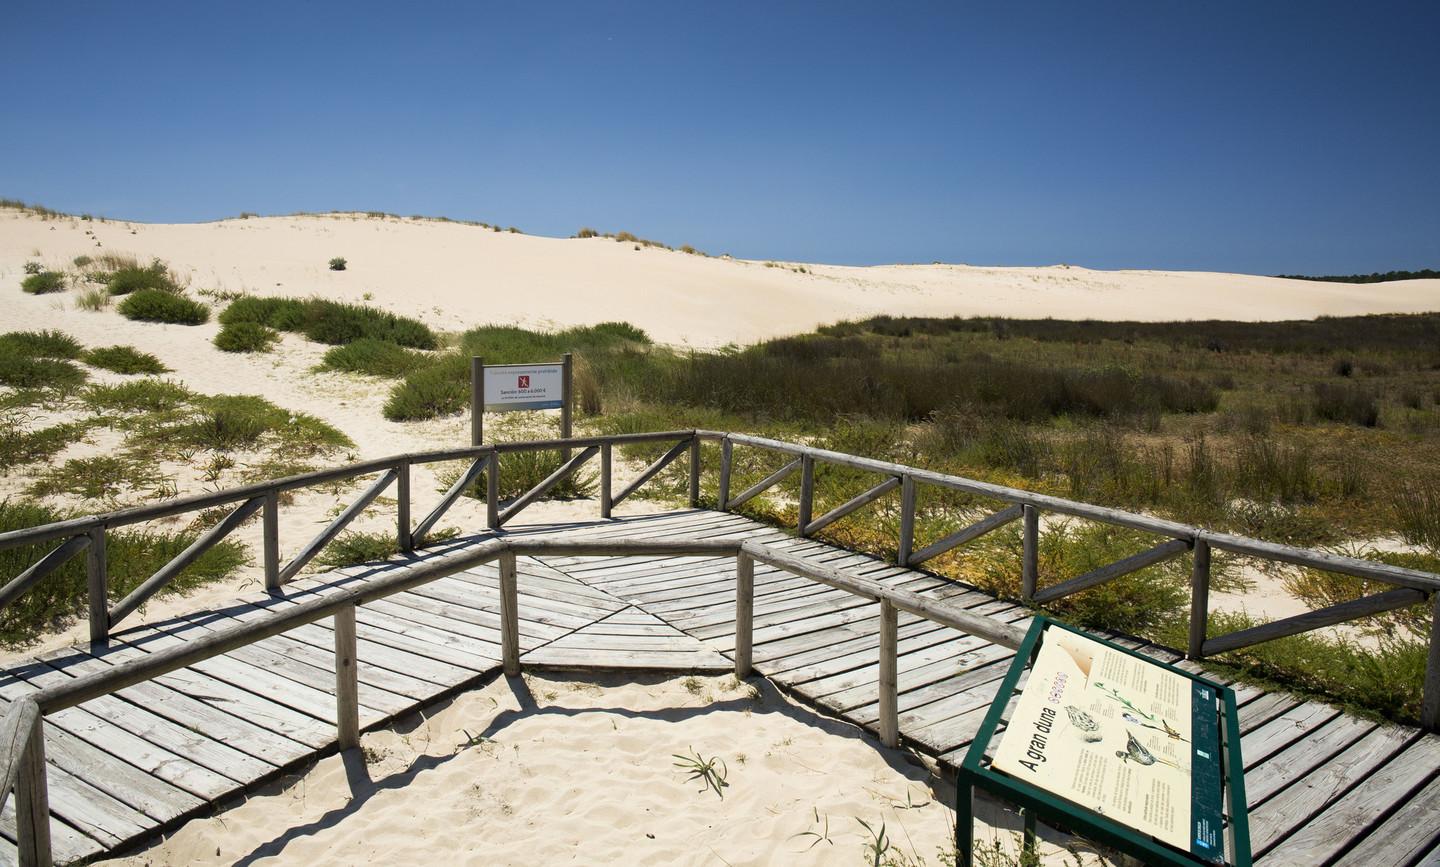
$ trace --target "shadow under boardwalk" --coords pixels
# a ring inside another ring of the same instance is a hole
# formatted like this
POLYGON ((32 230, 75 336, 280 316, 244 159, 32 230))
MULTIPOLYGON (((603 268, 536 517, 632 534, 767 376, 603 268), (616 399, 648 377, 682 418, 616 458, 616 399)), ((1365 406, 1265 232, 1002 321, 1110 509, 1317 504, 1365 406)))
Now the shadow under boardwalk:
MULTIPOLYGON (((333 634, 327 619, 49 716, 45 722, 54 851, 58 862, 82 860, 138 844, 335 747, 333 634)), ((1264 864, 1412 864, 1440 858, 1440 737, 1357 719, 1330 706, 1238 685, 1254 854, 1264 864)), ((733 666, 734 558, 646 557, 543 557, 517 560, 522 666, 719 673, 733 666)), ((357 613, 361 724, 370 728, 492 677, 500 670, 498 567, 489 564, 362 606, 357 613)), ((877 722, 878 604, 809 580, 758 565, 755 576, 754 660, 757 671, 806 702, 874 732, 877 722)), ((899 615, 900 730, 907 744, 949 766, 959 764, 1013 656, 1007 649, 907 614, 899 615)), ((1027 611, 955 582, 784 533, 733 514, 686 510, 616 520, 509 528, 507 536, 560 535, 566 538, 755 538, 799 556, 1024 627, 1027 611)), ((228 607, 120 632, 107 648, 69 647, 0 672, 0 708, 33 690, 158 650, 482 541, 488 534, 435 546, 409 560, 320 574, 288 585, 283 595, 249 594, 228 607)), ((15 861, 13 798, 0 816, 0 862, 15 861)), ((1172 650, 1110 636, 1167 662, 1180 659, 1172 650)))

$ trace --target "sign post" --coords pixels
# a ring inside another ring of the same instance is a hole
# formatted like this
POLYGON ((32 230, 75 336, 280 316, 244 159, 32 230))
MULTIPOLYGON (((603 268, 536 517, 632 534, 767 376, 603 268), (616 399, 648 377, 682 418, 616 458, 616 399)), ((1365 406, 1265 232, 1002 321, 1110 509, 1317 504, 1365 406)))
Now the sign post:
MULTIPOLYGON (((483 440, 483 416, 486 411, 497 412, 556 409, 561 410, 561 438, 567 440, 572 437, 572 355, 567 352, 559 363, 485 365, 479 356, 471 358, 471 445, 481 445, 483 440)), ((564 449, 564 459, 569 459, 569 449, 564 449)))
POLYGON ((1232 689, 1041 616, 1036 617, 958 772, 957 831, 961 866, 973 864, 973 793, 979 787, 1021 807, 1025 815, 1025 846, 1033 846, 1033 827, 1038 817, 1156 865, 1229 865, 1248 867, 1251 863, 1238 716, 1232 689), (992 740, 1003 716, 1007 727, 992 751, 992 740), (1014 696, 1028 668, 1028 679, 1016 702, 1014 696))

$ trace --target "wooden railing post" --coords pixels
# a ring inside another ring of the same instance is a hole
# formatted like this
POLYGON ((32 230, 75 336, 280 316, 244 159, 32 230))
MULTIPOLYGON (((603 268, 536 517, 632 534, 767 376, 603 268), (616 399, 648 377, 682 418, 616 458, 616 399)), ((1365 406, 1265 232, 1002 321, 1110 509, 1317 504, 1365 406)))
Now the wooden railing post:
POLYGON ((901 476, 901 509, 899 535, 897 550, 897 564, 903 567, 908 565, 913 550, 916 503, 916 488, 914 478, 908 473, 901 476))
MULTIPOLYGON (((573 386, 573 353, 567 352, 562 355, 562 387, 561 428, 560 435, 562 440, 568 440, 572 438, 573 386)), ((570 461, 572 454, 570 448, 566 447, 561 450, 561 463, 570 461)))
POLYGON ((898 611, 890 599, 882 599, 880 611, 878 696, 879 728, 880 739, 885 746, 893 748, 899 744, 898 698, 898 611))
POLYGON ((1197 537, 1194 542, 1191 584, 1192 595, 1187 654, 1188 659, 1197 660, 1202 658, 1204 643, 1207 635, 1208 619, 1208 601, 1211 573, 1211 553, 1209 545, 1204 539, 1197 537))
POLYGON ((279 520, 279 496, 277 490, 273 489, 266 492, 262 519, 263 523, 262 544, 263 551, 264 581, 266 590, 273 592, 280 589, 279 520))
POLYGON ((601 445, 600 458, 600 515, 602 519, 611 519, 613 510, 612 493, 612 453, 613 447, 611 443, 606 442, 601 445))
POLYGON ((508 676, 518 676, 520 672, 518 621, 518 600, 516 554, 509 550, 505 550, 499 556, 499 585, 501 608, 501 636, 503 671, 508 676))
POLYGON ((1021 592, 1022 600, 1028 603, 1032 602, 1036 591, 1038 574, 1039 510, 1027 504, 1024 508, 1023 520, 1022 581, 1021 592))
POLYGON ((698 508, 700 503, 701 451, 701 438, 696 434, 691 441, 689 459, 689 468, 688 487, 689 503, 691 508, 698 508))
POLYGON ((1431 732, 1440 731, 1440 592, 1431 593, 1432 620, 1429 650, 1425 677, 1423 698, 1420 723, 1423 729, 1431 732))
POLYGON ((86 551, 86 558, 89 610, 89 636, 92 644, 103 644, 108 641, 109 623, 108 586, 108 569, 105 530, 103 526, 94 529, 89 532, 90 543, 86 551))
POLYGON ((721 454, 717 503, 718 511, 728 511, 729 506, 732 464, 733 444, 727 435, 721 442, 721 454))
POLYGON ((748 552, 742 549, 736 555, 735 668, 735 677, 740 678, 748 677, 752 671, 754 584, 754 559, 748 552))
POLYGON ((334 631, 337 719, 337 740, 341 750, 351 749, 359 746, 359 717, 356 620, 356 605, 348 605, 337 610, 334 616, 334 631))
POLYGON ((470 369, 471 373, 471 446, 480 446, 483 441, 483 429, 484 395, 483 391, 484 367, 483 359, 478 356, 472 356, 470 369))
POLYGON ((802 537, 808 536, 808 528, 811 522, 813 514, 814 484, 814 459, 808 455, 802 455, 801 462, 801 480, 798 507, 797 534, 802 537))
POLYGON ((49 867, 52 863, 50 828, 50 815, 44 741, 43 716, 30 700, 31 708, 25 708, 25 715, 30 718, 21 728, 20 735, 25 738, 25 746, 19 758, 19 765, 14 784, 18 857, 19 864, 24 866, 49 867))
POLYGON ((411 522, 411 496, 410 492, 411 472, 411 464, 407 459, 397 464, 397 542, 400 552, 410 552, 414 549, 411 522))
POLYGON ((486 513, 487 527, 492 530, 498 529, 500 525, 499 520, 499 455, 498 451, 491 453, 486 474, 487 485, 486 500, 486 513))

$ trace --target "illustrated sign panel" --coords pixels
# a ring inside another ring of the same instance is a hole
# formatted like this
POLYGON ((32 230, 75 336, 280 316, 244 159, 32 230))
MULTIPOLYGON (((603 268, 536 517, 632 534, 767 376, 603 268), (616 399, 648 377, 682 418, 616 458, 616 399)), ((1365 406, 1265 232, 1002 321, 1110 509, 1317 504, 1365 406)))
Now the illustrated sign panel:
POLYGON ((1215 690, 1160 664, 1131 656, 1106 644, 1063 629, 1047 627, 1024 690, 996 752, 992 767, 1210 862, 1223 862, 1219 725, 1215 690))
POLYGON ((505 365, 484 367, 484 410, 495 412, 523 410, 558 409, 563 406, 563 366, 559 364, 541 365, 505 365))

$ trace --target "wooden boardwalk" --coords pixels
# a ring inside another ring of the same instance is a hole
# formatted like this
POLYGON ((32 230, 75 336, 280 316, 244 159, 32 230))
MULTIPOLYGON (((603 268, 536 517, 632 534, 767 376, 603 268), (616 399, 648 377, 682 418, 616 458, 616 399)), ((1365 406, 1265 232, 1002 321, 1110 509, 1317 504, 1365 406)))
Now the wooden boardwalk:
MULTIPOLYGON (((44 722, 56 860, 84 860, 140 843, 335 746, 334 643, 328 619, 48 716, 44 722)), ((1260 864, 1440 864, 1440 736, 1362 721, 1322 704, 1239 686, 1253 848, 1260 864)), ((672 557, 519 558, 521 660, 528 667, 728 672, 734 645, 734 558, 672 557)), ((358 610, 360 724, 369 728, 498 674, 500 660, 498 570, 493 563, 365 605, 358 610)), ((754 667, 798 698, 874 731, 877 723, 878 603, 760 565, 755 572, 754 667)), ((1013 653, 977 638, 901 613, 899 631, 899 722, 904 742, 945 764, 958 764, 998 686, 1013 653)), ((687 510, 601 522, 509 528, 505 535, 575 538, 759 539, 789 553, 1023 626, 1026 610, 949 581, 784 533, 731 514, 687 510)), ((75 647, 43 656, 0 674, 0 708, 38 688, 91 672, 371 579, 398 565, 345 569, 289 584, 284 595, 251 594, 227 608, 120 632, 104 651, 75 647)), ((13 798, 0 819, 0 861, 15 861, 13 798)), ((487 534, 428 549, 418 560, 440 556, 491 537, 487 534)), ((1171 650, 1132 641, 1129 645, 1169 662, 1180 657, 1171 650)))

